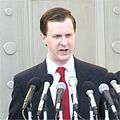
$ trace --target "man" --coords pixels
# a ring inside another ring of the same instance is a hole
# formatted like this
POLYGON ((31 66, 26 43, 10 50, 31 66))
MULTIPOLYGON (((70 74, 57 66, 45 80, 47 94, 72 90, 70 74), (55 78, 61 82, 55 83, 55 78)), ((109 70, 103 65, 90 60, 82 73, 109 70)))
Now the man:
POLYGON ((120 71, 117 71, 115 74, 118 76, 119 83, 120 85, 120 71))
MULTIPOLYGON (((98 90, 98 87, 103 79, 104 76, 107 72, 108 71, 104 68, 84 62, 79 60, 75 57, 73 55, 72 51, 73 51, 76 35, 76 22, 70 11, 63 8, 53 8, 49 10, 44 13, 40 20, 40 28, 41 32, 40 34, 43 42, 47 48, 48 51, 46 59, 41 63, 33 67, 18 74, 14 77, 14 87, 12 95, 12 99, 9 110, 9 114, 8 119, 23 119, 22 112, 22 108, 23 102, 27 93, 27 85, 30 79, 34 77, 38 77, 42 80, 47 73, 52 74, 54 79, 53 83, 48 91, 48 97, 46 103, 48 108, 47 111, 47 115, 48 119, 55 119, 55 108, 56 86, 59 81, 60 75, 57 71, 56 71, 58 67, 64 67, 65 69, 65 79, 68 86, 69 94, 69 100, 70 108, 69 113, 70 111, 70 116, 69 120, 73 118, 73 108, 71 94, 72 94, 70 89, 71 89, 68 83, 69 76, 73 76, 77 78, 77 83, 78 105, 78 111, 79 117, 78 117, 80 120, 80 116, 85 119, 89 119, 90 118, 89 111, 89 102, 87 97, 85 96, 84 89, 81 85, 86 81, 90 81, 95 84, 95 97, 98 108, 102 106, 101 102, 101 96, 98 90)), ((37 111, 42 92, 43 88, 39 90, 33 95, 31 102, 32 104, 32 112, 33 118, 31 119, 37 119, 37 111)), ((26 109, 25 113, 26 119, 27 117, 27 111, 26 109)), ((43 119, 43 114, 41 114, 40 118, 43 119)), ((100 114, 104 114, 104 111, 101 111, 100 114)))

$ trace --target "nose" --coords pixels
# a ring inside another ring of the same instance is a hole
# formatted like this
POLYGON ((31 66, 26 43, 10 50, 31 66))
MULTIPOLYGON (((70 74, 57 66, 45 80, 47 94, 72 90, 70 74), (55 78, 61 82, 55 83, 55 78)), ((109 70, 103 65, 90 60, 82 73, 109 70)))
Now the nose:
POLYGON ((66 36, 62 36, 60 43, 60 45, 66 46, 68 44, 68 40, 64 37, 66 36))

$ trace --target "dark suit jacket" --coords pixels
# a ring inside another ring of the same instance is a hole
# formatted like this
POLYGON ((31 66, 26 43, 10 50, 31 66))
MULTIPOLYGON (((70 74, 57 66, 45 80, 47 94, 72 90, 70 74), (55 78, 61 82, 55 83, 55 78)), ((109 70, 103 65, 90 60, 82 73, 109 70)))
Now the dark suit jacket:
MULTIPOLYGON (((98 90, 98 87, 102 81, 107 70, 104 68, 91 64, 81 61, 75 58, 75 63, 76 75, 78 80, 77 91, 78 95, 79 109, 78 111, 79 115, 86 119, 89 119, 89 103, 88 99, 83 92, 82 84, 86 81, 90 80, 95 84, 96 88, 95 93, 95 97, 98 108, 101 108, 102 105, 100 101, 101 101, 101 95, 98 90)), ((14 87, 12 95, 12 100, 9 109, 9 114, 8 119, 23 119, 22 114, 22 110, 21 110, 23 103, 25 97, 27 93, 27 85, 29 80, 34 77, 39 77, 42 81, 45 74, 47 74, 47 69, 46 62, 45 60, 40 64, 35 66, 16 75, 14 78, 14 87)), ((41 87, 41 89, 34 94, 31 103, 32 101, 32 109, 33 119, 37 119, 37 110, 41 96, 43 87, 41 87)), ((55 109, 52 100, 51 95, 49 90, 48 93, 48 97, 47 101, 48 111, 48 119, 54 119, 55 117, 55 109)), ((103 118, 104 114, 104 110, 103 112, 102 109, 100 109, 99 115, 100 114, 103 118)), ((26 116, 27 116, 27 112, 25 111, 26 116)))
POLYGON ((120 85, 120 71, 117 71, 115 74, 117 75, 119 82, 120 85))

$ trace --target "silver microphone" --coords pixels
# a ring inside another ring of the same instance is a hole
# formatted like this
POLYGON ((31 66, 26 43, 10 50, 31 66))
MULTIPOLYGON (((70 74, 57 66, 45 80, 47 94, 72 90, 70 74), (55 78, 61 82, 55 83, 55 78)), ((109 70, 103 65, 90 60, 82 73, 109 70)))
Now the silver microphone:
POLYGON ((99 87, 99 92, 104 95, 105 98, 109 104, 112 110, 115 115, 117 114, 117 111, 112 99, 111 95, 110 94, 108 85, 104 83, 102 83, 99 87))
POLYGON ((56 99, 56 112, 58 112, 61 106, 62 99, 64 94, 65 89, 66 91, 66 87, 65 83, 61 82, 59 82, 56 87, 57 88, 56 99))
POLYGON ((50 86, 52 85, 53 81, 53 76, 51 74, 47 74, 44 79, 44 86, 43 90, 40 101, 38 108, 37 115, 39 116, 41 112, 43 109, 44 103, 47 97, 45 96, 47 96, 47 92, 50 86))
POLYGON ((73 98, 73 109, 74 111, 78 111, 78 105, 77 92, 76 88, 77 84, 77 80, 74 76, 70 76, 72 77, 69 77, 68 82, 70 87, 71 87, 73 98))

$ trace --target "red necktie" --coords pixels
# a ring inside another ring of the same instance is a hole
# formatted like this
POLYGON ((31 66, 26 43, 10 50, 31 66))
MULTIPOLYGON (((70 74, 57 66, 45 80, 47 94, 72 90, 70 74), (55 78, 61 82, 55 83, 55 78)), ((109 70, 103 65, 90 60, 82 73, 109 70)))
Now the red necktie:
POLYGON ((64 95, 62 101, 63 115, 63 119, 66 120, 64 119, 70 120, 70 112, 69 99, 69 93, 68 86, 65 80, 65 68, 64 67, 60 67, 56 70, 60 75, 61 76, 59 82, 61 82, 65 83, 66 87, 66 91, 65 89, 64 95))

